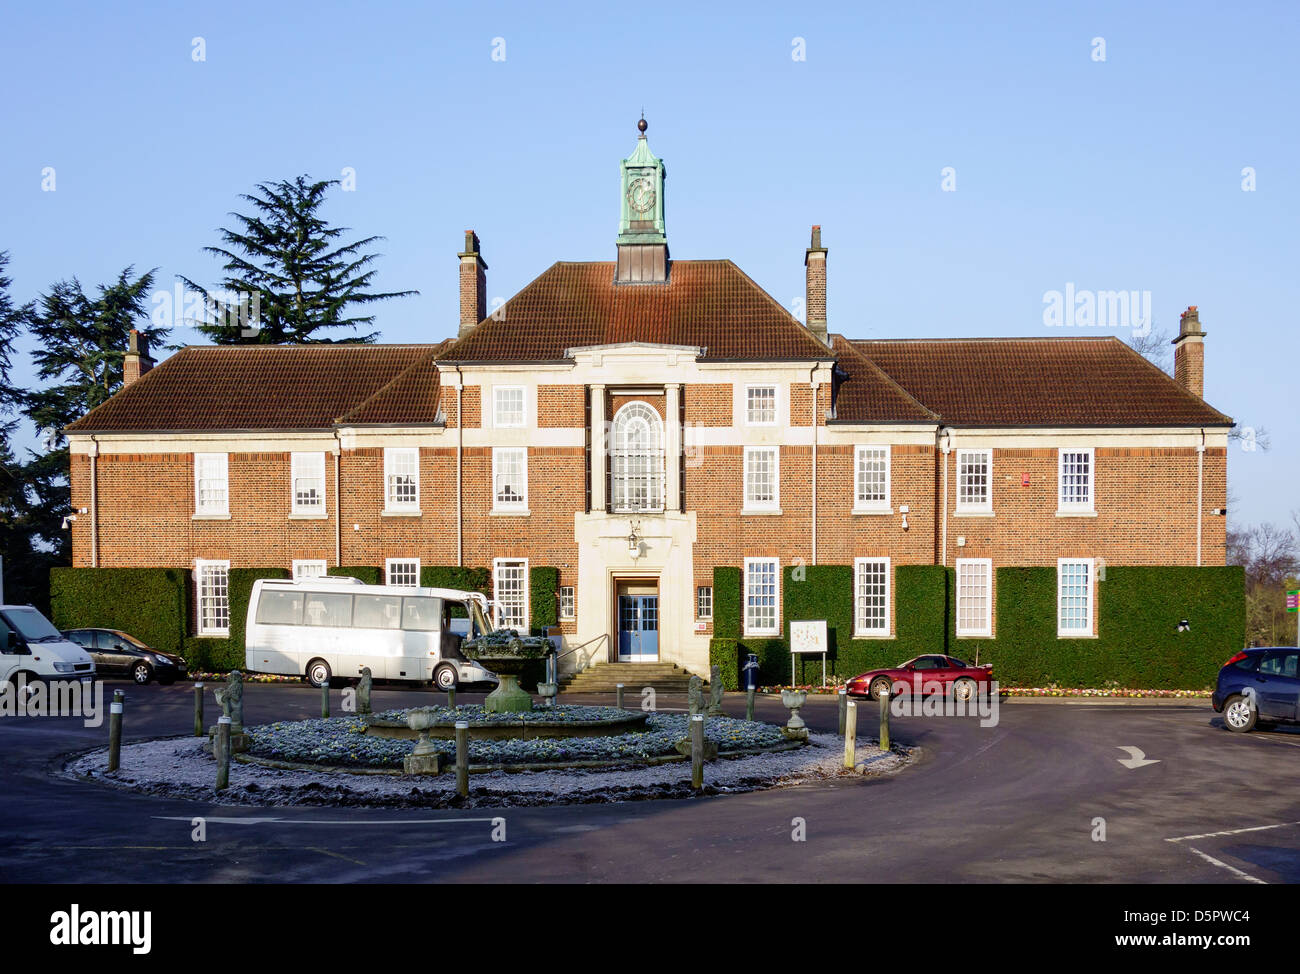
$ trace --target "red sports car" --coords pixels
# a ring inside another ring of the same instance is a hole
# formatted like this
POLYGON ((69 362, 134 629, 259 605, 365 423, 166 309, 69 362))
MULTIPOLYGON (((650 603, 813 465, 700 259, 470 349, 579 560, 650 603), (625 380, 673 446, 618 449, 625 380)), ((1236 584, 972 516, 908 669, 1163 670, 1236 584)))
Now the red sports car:
POLYGON ((992 675, 992 664, 975 666, 953 657, 942 655, 922 655, 891 669, 874 670, 855 677, 848 681, 847 692, 850 696, 878 698, 893 690, 896 694, 909 693, 916 696, 931 693, 938 689, 946 695, 950 692, 956 700, 967 700, 989 692, 992 675))

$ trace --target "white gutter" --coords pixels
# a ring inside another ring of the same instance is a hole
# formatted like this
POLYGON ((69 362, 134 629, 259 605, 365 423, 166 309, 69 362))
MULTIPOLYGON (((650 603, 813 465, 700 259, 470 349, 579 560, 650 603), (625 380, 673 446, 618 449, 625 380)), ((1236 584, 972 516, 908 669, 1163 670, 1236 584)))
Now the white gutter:
POLYGON ((946 566, 947 537, 948 533, 948 457, 951 452, 951 431, 946 429, 939 429, 939 436, 943 437, 940 444, 942 471, 942 491, 941 552, 941 565, 946 566))
POLYGON ((456 365, 458 379, 457 384, 457 435, 456 458, 456 500, 457 516, 456 520, 457 540, 457 567, 463 567, 463 498, 462 475, 463 432, 463 377, 460 366, 456 365))
POLYGON ((1197 487, 1196 536, 1196 567, 1202 567, 1202 532, 1203 510, 1203 472, 1205 447, 1205 430, 1200 429, 1201 440, 1197 447, 1198 474, 1197 487))
POLYGON ((98 532, 97 528, 98 514, 97 491, 97 471, 98 443, 94 435, 91 435, 92 446, 89 452, 90 466, 91 498, 90 502, 91 514, 91 567, 98 567, 98 532))
POLYGON ((812 379, 810 374, 810 385, 812 393, 812 408, 811 412, 812 436, 811 493, 811 512, 812 516, 811 533, 811 560, 813 565, 818 565, 817 542, 818 537, 817 484, 818 458, 818 442, 817 437, 819 401, 819 383, 812 379))

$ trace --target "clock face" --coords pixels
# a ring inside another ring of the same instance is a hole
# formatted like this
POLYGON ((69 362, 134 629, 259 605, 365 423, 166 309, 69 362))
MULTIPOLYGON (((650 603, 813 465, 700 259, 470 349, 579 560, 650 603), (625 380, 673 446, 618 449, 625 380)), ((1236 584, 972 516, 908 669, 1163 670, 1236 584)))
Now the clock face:
POLYGON ((630 208, 638 214, 644 214, 650 211, 655 205, 655 190, 652 180, 646 177, 638 177, 631 182, 628 189, 627 197, 630 208))

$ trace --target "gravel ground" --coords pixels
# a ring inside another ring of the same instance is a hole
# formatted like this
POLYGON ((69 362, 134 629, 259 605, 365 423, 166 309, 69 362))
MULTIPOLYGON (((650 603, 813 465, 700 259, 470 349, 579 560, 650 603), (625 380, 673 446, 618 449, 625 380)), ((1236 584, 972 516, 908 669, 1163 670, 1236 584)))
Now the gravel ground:
MULTIPOLYGON (((369 775, 276 769, 236 762, 231 765, 229 789, 219 795, 214 792, 215 762, 203 749, 203 740, 186 736, 123 745, 119 772, 106 773, 107 749, 99 749, 74 758, 64 766, 64 774, 150 794, 230 804, 274 806, 301 805, 428 807, 517 806, 620 801, 691 796, 689 762, 623 769, 480 773, 471 775, 469 797, 463 800, 455 792, 455 774, 449 771, 440 776, 369 775)), ((875 751, 869 741, 859 741, 857 769, 849 773, 842 768, 843 744, 839 736, 813 734, 809 746, 791 751, 720 760, 706 765, 704 794, 734 793, 853 775, 881 775, 896 772, 915 760, 916 750, 899 748, 887 755, 875 751)))

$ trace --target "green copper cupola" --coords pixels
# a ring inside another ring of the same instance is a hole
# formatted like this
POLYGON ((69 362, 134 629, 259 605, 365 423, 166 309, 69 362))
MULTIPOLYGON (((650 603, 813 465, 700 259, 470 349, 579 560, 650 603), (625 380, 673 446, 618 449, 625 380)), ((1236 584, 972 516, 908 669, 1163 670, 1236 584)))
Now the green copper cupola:
POLYGON ((620 226, 616 243, 618 252, 616 283, 662 283, 666 281, 669 261, 664 218, 664 186, 666 171, 663 162, 650 151, 645 134, 647 124, 643 116, 638 123, 639 135, 635 151, 620 163, 621 183, 620 226))

